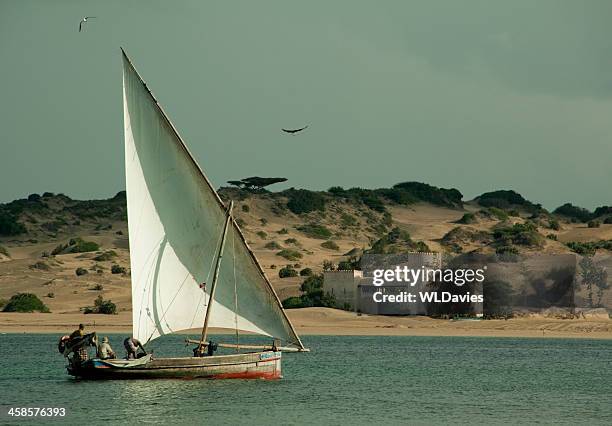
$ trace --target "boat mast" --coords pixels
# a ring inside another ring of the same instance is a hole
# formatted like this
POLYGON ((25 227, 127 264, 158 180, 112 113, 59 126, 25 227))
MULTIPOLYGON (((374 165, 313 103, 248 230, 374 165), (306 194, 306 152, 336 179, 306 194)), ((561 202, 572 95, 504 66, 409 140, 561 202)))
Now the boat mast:
POLYGON ((223 231, 223 235, 217 258, 210 291, 210 295, 207 308, 200 342, 198 346, 197 351, 200 355, 203 354, 204 347, 207 343, 206 342, 210 317, 217 282, 222 258, 226 239, 227 233, 231 219, 231 213, 233 206, 233 201, 230 201, 229 207, 227 208, 226 215, 227 215, 223 231))

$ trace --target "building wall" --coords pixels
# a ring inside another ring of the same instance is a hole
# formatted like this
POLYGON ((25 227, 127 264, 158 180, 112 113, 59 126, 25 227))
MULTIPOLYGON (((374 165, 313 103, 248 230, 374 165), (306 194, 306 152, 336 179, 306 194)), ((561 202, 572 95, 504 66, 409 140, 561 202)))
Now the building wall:
POLYGON ((357 286, 363 275, 361 271, 356 270, 352 271, 324 271, 324 276, 323 289, 324 293, 329 293, 335 297, 336 304, 339 308, 343 308, 346 306, 350 306, 350 310, 355 310, 357 303, 357 286))

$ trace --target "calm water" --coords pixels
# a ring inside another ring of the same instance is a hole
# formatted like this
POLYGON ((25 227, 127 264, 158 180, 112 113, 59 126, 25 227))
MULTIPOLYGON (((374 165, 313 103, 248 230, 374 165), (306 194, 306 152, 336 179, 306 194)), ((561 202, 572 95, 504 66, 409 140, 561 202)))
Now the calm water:
MULTIPOLYGON (((283 360, 284 379, 276 381, 218 381, 196 380, 120 381, 89 382, 72 380, 65 372, 63 357, 56 352, 56 335, 6 335, 0 337, 0 404, 18 406, 47 406, 66 407, 69 413, 65 420, 69 423, 94 424, 111 423, 238 424, 412 424, 449 423, 493 424, 501 423, 612 424, 612 342, 591 340, 401 337, 351 337, 305 336, 305 343, 313 352, 304 354, 285 354, 283 360)), ((153 344, 158 355, 188 355, 181 336, 167 336, 153 344)), ((120 335, 109 335, 114 349, 122 348, 120 335)))

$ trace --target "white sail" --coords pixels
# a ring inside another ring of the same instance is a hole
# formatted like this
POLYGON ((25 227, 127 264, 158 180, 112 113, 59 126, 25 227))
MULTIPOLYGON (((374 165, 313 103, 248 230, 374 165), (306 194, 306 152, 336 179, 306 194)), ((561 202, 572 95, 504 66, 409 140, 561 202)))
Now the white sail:
MULTIPOLYGON (((145 343, 164 334, 202 327, 208 302, 214 265, 226 216, 223 203, 188 151, 175 129, 124 53, 123 58, 123 84, 127 204, 131 263, 133 319, 133 335, 145 343)), ((210 318, 210 327, 234 329, 270 336, 301 348, 302 344, 283 310, 278 298, 246 243, 233 219, 228 232, 210 318)))

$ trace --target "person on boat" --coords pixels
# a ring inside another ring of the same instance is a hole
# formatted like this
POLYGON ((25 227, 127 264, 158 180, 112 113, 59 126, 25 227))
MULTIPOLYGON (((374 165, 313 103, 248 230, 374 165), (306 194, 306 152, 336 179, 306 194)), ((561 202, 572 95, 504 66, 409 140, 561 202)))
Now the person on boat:
POLYGON ((146 355, 147 353, 140 341, 133 337, 129 337, 124 340, 124 346, 127 352, 126 359, 135 359, 139 358, 137 352, 139 348, 142 350, 142 355, 146 355))
POLYGON ((98 351, 99 353, 99 358, 103 360, 106 359, 115 359, 116 355, 109 343, 109 339, 106 335, 102 340, 102 344, 100 346, 98 351))
POLYGON ((75 340, 74 339, 83 337, 84 335, 84 331, 85 327, 83 323, 79 324, 78 329, 72 332, 69 337, 70 339, 71 340, 75 340))

